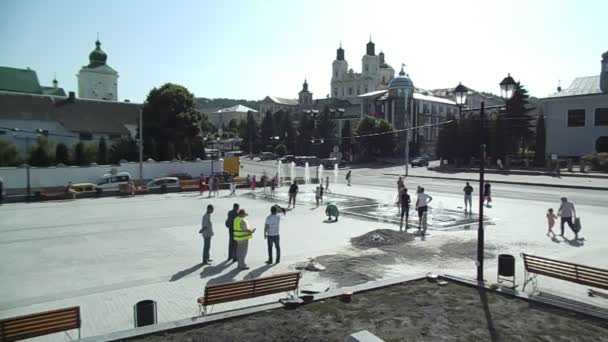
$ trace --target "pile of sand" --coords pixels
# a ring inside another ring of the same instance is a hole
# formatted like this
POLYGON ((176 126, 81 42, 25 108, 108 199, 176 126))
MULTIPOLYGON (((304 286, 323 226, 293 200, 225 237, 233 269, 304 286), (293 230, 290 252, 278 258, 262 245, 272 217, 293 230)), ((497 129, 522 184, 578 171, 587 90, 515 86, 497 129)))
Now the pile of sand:
POLYGON ((389 229, 378 229, 369 232, 365 234, 358 237, 351 238, 351 244, 358 248, 364 249, 371 248, 375 248, 383 246, 400 244, 409 242, 415 239, 412 234, 389 229))

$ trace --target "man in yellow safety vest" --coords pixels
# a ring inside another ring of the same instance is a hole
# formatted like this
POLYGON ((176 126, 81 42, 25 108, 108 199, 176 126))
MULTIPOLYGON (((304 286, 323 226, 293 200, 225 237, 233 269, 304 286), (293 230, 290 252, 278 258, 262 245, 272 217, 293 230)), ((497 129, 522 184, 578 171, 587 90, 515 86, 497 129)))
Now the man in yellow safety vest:
POLYGON ((248 215, 244 209, 240 209, 237 216, 234 220, 234 239, 237 244, 237 252, 238 268, 242 270, 246 270, 250 268, 245 264, 245 258, 247 254, 248 248, 248 243, 256 229, 254 228, 250 229, 250 225, 245 218, 248 215))

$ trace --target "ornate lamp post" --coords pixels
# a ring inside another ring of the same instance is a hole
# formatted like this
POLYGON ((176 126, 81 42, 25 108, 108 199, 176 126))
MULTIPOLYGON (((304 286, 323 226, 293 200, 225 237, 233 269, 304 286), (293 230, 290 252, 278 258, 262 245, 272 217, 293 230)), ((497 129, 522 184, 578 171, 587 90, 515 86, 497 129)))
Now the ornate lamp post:
MULTIPOLYGON (((466 102, 468 89, 459 83, 454 92, 455 101, 459 108, 459 117, 462 111, 467 112, 480 112, 480 158, 479 181, 479 217, 478 230, 477 267, 477 282, 483 282, 484 278, 483 276, 484 244, 483 209, 484 209, 483 202, 484 179, 485 171, 485 164, 486 146, 484 140, 484 115, 486 109, 504 109, 505 105, 485 107, 485 103, 482 101, 479 108, 474 108, 463 110, 461 108, 466 102)), ((510 74, 500 82, 501 96, 505 101, 511 99, 515 92, 516 84, 510 74)))

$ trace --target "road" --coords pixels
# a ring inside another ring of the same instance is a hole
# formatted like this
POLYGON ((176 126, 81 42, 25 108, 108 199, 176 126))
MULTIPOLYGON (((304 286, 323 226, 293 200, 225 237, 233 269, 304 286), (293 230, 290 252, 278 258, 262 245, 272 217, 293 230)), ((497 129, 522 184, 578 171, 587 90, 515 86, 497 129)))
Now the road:
MULTIPOLYGON (((568 197, 570 201, 578 205, 590 206, 599 213, 604 212, 608 204, 608 191, 551 187, 528 185, 493 183, 492 188, 493 197, 500 198, 520 199, 524 201, 538 201, 552 203, 558 206, 560 197, 568 197)), ((403 173, 403 166, 372 167, 352 168, 352 180, 354 187, 358 184, 383 188, 396 188, 397 176, 387 175, 403 173)), ((405 181, 407 187, 411 189, 419 185, 425 188, 426 192, 430 194, 435 193, 461 195, 465 182, 458 180, 421 178, 422 177, 408 177, 405 181)), ((260 175, 265 171, 270 175, 274 175, 277 171, 276 161, 265 161, 261 162, 257 160, 241 159, 242 175, 253 174, 260 175)), ((344 178, 348 169, 341 169, 338 176, 339 182, 344 182, 344 178)), ((304 167, 296 167, 296 177, 304 177, 304 167)), ((324 177, 328 175, 333 183, 333 170, 325 170, 324 177)), ((311 167, 310 172, 312 178, 316 177, 316 167, 311 167)), ((470 184, 476 189, 476 183, 470 184)))

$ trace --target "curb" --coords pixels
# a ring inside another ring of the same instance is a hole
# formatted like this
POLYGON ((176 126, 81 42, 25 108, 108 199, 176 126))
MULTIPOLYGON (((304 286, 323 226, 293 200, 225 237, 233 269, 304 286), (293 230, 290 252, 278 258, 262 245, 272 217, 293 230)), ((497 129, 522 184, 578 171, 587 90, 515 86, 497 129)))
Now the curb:
MULTIPOLYGON (((570 185, 559 184, 537 183, 520 182, 512 181, 491 180, 490 182, 495 183, 505 184, 522 185, 531 186, 548 187, 559 188, 580 189, 589 190, 608 191, 608 187, 602 187, 570 185)), ((475 182, 478 181, 478 178, 464 178, 446 177, 426 176, 422 176, 410 175, 406 177, 436 179, 450 180, 475 182)), ((382 175, 395 176, 399 176, 404 177, 402 174, 384 173, 382 175)))
MULTIPOLYGON (((514 175, 537 176, 554 176, 556 173, 549 171, 536 171, 514 170, 506 170, 508 175, 514 175)), ((593 179, 608 179, 608 175, 602 175, 586 173, 577 173, 571 172, 565 173, 561 172, 560 177, 584 178, 593 179)), ((480 171, 477 169, 457 168, 455 169, 451 169, 451 171, 467 173, 474 173, 476 174, 480 171)), ((506 173, 501 170, 493 169, 485 170, 485 174, 497 174, 502 175, 506 173)), ((431 171, 440 172, 438 168, 430 168, 431 171)))

